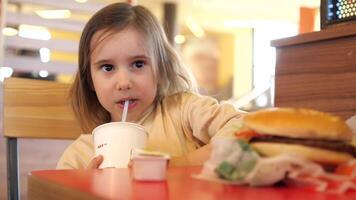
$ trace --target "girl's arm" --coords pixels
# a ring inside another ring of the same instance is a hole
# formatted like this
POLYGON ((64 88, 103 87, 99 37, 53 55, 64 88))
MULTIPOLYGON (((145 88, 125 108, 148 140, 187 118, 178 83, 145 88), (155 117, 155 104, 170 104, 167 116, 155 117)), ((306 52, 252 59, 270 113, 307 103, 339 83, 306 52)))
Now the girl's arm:
POLYGON ((169 166, 197 166, 201 165, 210 157, 211 149, 212 149, 211 144, 208 144, 194 151, 187 154, 187 155, 180 157, 172 157, 170 160, 170 162, 169 166))
POLYGON ((182 109, 182 128, 185 133, 191 133, 191 135, 187 134, 185 136, 191 140, 199 140, 199 143, 205 143, 205 145, 180 157, 172 157, 171 160, 170 166, 192 166, 201 165, 209 159, 212 148, 210 141, 212 137, 220 136, 229 137, 233 136, 236 130, 236 128, 241 122, 244 113, 235 109, 231 104, 219 104, 215 99, 208 97, 189 93, 185 93, 187 98, 182 109))

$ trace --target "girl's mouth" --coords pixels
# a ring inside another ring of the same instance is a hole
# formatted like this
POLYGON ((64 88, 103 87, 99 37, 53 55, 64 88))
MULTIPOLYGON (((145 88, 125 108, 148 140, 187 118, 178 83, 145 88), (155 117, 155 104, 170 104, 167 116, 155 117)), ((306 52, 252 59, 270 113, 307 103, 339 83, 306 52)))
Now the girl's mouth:
POLYGON ((129 101, 129 108, 133 107, 137 103, 138 99, 129 99, 125 100, 118 101, 118 105, 120 108, 124 108, 125 101, 129 100, 127 101, 129 101))

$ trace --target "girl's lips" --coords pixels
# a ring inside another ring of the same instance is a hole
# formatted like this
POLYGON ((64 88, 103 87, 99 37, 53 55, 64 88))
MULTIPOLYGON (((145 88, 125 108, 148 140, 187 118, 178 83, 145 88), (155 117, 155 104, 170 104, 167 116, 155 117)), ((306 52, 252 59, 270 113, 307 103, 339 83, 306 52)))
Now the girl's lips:
MULTIPOLYGON (((129 104, 128 108, 130 109, 136 106, 138 101, 139 100, 133 99, 135 100, 129 100, 129 104)), ((117 104, 119 108, 124 109, 124 107, 125 101, 119 101, 117 104)))

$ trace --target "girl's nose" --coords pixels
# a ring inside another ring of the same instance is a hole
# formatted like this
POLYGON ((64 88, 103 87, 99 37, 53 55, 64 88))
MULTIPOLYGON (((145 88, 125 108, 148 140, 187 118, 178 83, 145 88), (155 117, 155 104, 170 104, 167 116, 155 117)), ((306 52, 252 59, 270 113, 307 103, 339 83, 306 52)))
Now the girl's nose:
POLYGON ((131 80, 132 78, 130 74, 131 73, 126 70, 122 69, 123 70, 119 70, 117 78, 117 82, 116 86, 117 90, 128 90, 132 88, 132 80, 131 80))

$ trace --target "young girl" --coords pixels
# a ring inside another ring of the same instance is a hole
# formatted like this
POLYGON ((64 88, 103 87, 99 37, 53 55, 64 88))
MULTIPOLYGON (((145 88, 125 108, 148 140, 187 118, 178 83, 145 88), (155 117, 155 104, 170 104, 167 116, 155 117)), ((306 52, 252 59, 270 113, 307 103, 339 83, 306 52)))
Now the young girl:
MULTIPOLYGON (((129 100, 128 121, 143 125, 149 133, 147 149, 160 151, 171 154, 170 166, 189 165, 200 165, 209 157, 210 151, 209 141, 213 136, 234 134, 236 123, 240 123, 242 113, 236 111, 232 105, 226 104, 221 105, 214 99, 196 94, 193 87, 188 74, 182 65, 176 53, 168 42, 163 30, 156 18, 146 9, 141 6, 134 6, 124 3, 116 3, 106 7, 99 11, 89 20, 84 29, 80 40, 79 53, 79 70, 76 76, 70 92, 73 109, 85 133, 90 133, 96 126, 113 121, 120 121, 125 100, 129 100)), ((91 134, 83 134, 67 148, 58 163, 57 168, 97 168, 104 158, 101 156, 94 158, 94 148, 91 134)))

